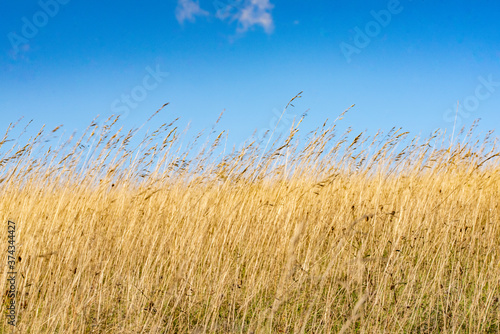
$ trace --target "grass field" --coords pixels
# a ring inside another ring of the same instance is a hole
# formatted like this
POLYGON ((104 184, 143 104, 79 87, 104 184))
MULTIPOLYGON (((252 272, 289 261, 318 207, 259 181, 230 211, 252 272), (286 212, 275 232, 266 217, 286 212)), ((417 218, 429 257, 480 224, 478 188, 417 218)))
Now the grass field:
MULTIPOLYGON (((139 140, 135 131, 123 132, 114 117, 103 124, 92 123, 83 136, 66 142, 45 142, 47 136, 57 137, 60 130, 43 130, 24 145, 11 146, 9 132, 0 141, 0 215, 4 232, 2 280, 7 283, 7 220, 15 222, 17 333, 459 333, 496 333, 500 331, 500 171, 496 142, 491 134, 477 139, 472 132, 457 134, 453 146, 447 136, 436 134, 427 138, 412 138, 399 130, 373 136, 336 132, 336 122, 328 122, 309 134, 299 131, 299 120, 291 129, 289 135, 275 141, 249 142, 239 151, 224 149, 225 133, 215 133, 201 151, 182 144, 182 132, 169 123, 139 140)), ((13 329, 4 315, 0 332, 9 334, 13 329)), ((11 302, 7 290, 3 297, 3 312, 11 302)))

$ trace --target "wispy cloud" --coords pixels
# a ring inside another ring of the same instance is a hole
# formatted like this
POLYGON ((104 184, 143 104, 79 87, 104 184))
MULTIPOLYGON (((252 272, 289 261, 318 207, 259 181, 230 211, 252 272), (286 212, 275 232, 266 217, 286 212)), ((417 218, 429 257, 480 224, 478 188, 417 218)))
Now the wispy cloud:
POLYGON ((250 0, 236 15, 239 25, 238 29, 240 32, 244 32, 256 25, 263 27, 266 33, 270 33, 274 30, 274 26, 273 19, 271 13, 272 8, 275 6, 271 4, 269 0, 250 0))
MULTIPOLYGON (((241 33, 245 32, 255 26, 261 26, 268 34, 273 32, 274 28, 273 18, 271 12, 274 6, 269 0, 214 0, 213 4, 216 10, 214 16, 222 21, 227 20, 230 22, 237 22, 237 31, 241 33)), ((198 1, 190 0, 178 0, 178 4, 176 14, 177 20, 182 24, 186 19, 194 23, 196 15, 200 16, 210 15, 207 11, 201 9, 198 1)))
POLYGON ((206 16, 210 14, 208 12, 200 8, 199 1, 193 0, 178 0, 178 4, 176 10, 176 17, 179 23, 183 24, 185 20, 192 22, 194 22, 196 16, 206 16))

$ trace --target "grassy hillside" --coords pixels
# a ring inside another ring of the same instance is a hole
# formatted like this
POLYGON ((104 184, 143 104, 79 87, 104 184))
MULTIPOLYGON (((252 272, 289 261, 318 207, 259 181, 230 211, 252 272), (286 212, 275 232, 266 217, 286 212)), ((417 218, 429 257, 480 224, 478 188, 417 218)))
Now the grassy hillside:
MULTIPOLYGON (((248 143, 239 151, 224 150, 225 134, 215 135, 202 150, 193 150, 181 144, 181 134, 173 122, 134 142, 137 132, 118 129, 115 117, 102 124, 93 123, 82 137, 57 144, 45 143, 46 135, 57 136, 58 132, 42 131, 24 146, 11 145, 9 132, 0 141, 0 214, 4 236, 3 249, 7 250, 8 219, 16 223, 17 328, 19 333, 371 333, 500 332, 500 171, 496 144, 489 136, 477 139, 470 133, 461 134, 452 146, 443 135, 413 139, 399 130, 373 136, 336 132, 335 123, 326 123, 311 134, 303 134, 295 124, 287 137, 248 143)), ((0 277, 7 283, 7 252, 0 277)), ((3 315, 1 333, 12 331, 3 315)), ((6 293, 3 298, 4 310, 11 300, 6 293)))

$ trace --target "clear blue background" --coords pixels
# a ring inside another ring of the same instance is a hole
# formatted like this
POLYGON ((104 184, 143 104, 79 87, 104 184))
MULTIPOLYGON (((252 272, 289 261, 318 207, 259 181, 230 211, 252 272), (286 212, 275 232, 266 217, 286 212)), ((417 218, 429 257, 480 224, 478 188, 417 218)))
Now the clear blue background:
POLYGON ((416 135, 426 135, 437 128, 453 129, 448 110, 475 96, 480 76, 498 83, 490 94, 469 112, 460 113, 457 126, 468 125, 481 117, 480 130, 495 129, 500 123, 500 4, 496 1, 445 1, 437 2, 400 0, 400 13, 391 15, 390 23, 372 36, 368 45, 352 55, 349 63, 340 48, 341 42, 355 46, 356 26, 363 32, 374 18, 370 11, 387 10, 390 1, 309 1, 281 0, 199 1, 198 5, 191 0, 169 1, 113 1, 87 2, 73 0, 59 6, 57 13, 39 28, 35 36, 18 45, 18 52, 13 48, 12 35, 21 36, 25 17, 30 23, 44 7, 37 1, 13 1, 0 3, 0 123, 2 131, 21 116, 33 121, 33 129, 45 124, 51 128, 63 123, 68 131, 84 130, 95 116, 109 117, 113 112, 112 103, 140 85, 148 74, 147 67, 170 73, 160 84, 122 118, 124 127, 138 126, 167 101, 171 103, 153 120, 152 126, 180 117, 184 125, 190 122, 193 130, 210 129, 222 110, 227 110, 217 128, 228 130, 230 144, 246 140, 255 130, 261 131, 273 127, 276 115, 296 93, 305 91, 290 113, 297 116, 310 109, 302 127, 308 130, 321 126, 326 118, 334 119, 351 104, 357 104, 342 122, 360 131, 400 127, 416 135), (225 18, 217 14, 218 9, 228 14, 225 18))

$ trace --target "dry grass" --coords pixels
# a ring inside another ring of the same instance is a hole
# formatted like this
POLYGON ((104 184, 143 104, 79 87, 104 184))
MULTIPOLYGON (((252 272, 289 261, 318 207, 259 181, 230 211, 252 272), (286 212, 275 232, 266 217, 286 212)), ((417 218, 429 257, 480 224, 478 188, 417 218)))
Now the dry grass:
MULTIPOLYGON (((225 152, 223 134, 211 140, 199 153, 183 147, 176 123, 165 125, 144 138, 139 146, 133 143, 138 134, 117 129, 115 117, 100 125, 93 123, 83 137, 49 148, 43 130, 25 146, 7 148, 9 133, 0 142, 0 218, 7 234, 7 219, 17 222, 17 250, 21 260, 18 264, 18 333, 373 333, 500 332, 500 207, 500 176, 495 142, 488 136, 476 142, 471 133, 461 135, 461 142, 450 147, 442 136, 411 140, 399 131, 373 136, 336 135, 335 124, 324 126, 298 141, 298 126, 292 127, 289 138, 247 144, 241 151, 225 152)), ((12 331, 3 316, 1 332, 12 331)), ((6 266, 2 266, 1 279, 6 280, 6 266)))

